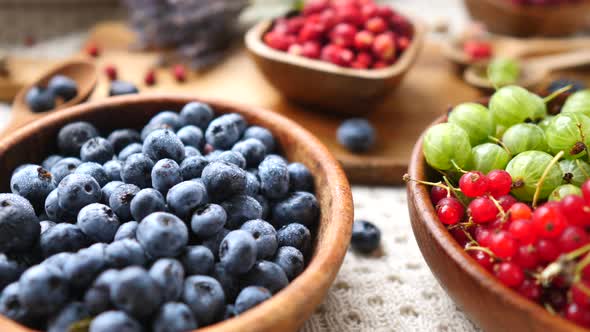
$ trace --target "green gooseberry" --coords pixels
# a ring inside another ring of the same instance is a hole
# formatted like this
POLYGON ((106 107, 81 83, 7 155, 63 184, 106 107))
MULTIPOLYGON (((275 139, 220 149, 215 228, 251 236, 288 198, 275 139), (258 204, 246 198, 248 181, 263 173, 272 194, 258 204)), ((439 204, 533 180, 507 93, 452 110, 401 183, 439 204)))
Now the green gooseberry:
POLYGON ((536 101, 535 95, 523 88, 518 86, 507 86, 499 89, 491 96, 489 103, 489 109, 492 114, 496 124, 509 127, 515 124, 522 123, 527 120, 534 119, 536 114, 538 113, 538 104, 536 101))
POLYGON ((541 128, 534 124, 528 123, 515 124, 507 130, 502 137, 502 141, 512 155, 516 155, 522 152, 530 150, 547 151, 548 147, 546 141, 545 134, 541 128))
POLYGON ((546 129, 549 125, 551 121, 551 120, 555 117, 550 115, 548 116, 547 116, 537 124, 541 129, 545 131, 546 129))
POLYGON ((471 147, 468 134, 460 126, 450 123, 442 123, 431 127, 427 131, 424 137, 423 144, 423 153, 428 164, 433 168, 445 171, 455 169, 454 163, 461 168, 465 167, 471 158, 471 147))
POLYGON ((569 159, 573 159, 578 158, 586 154, 586 148, 590 141, 590 118, 580 113, 568 113, 564 114, 560 114, 554 117, 545 131, 548 146, 550 151, 554 153, 561 151, 565 151, 564 158, 569 159))
MULTIPOLYGON (((539 182, 543 174, 551 162, 553 158, 550 154, 540 151, 526 151, 515 156, 507 165, 506 170, 511 175, 513 182, 512 194, 519 200, 528 202, 532 201, 539 182)), ((544 199, 557 187, 562 184, 563 173, 560 167, 557 163, 550 167, 544 180, 539 189, 539 199, 544 199)))
POLYGON ((494 87, 500 87, 515 83, 520 76, 520 66, 518 62, 512 59, 502 58, 495 58, 488 64, 487 71, 487 77, 494 87))
POLYGON ((565 197, 571 195, 576 195, 581 196, 582 192, 580 188, 574 185, 570 184, 565 184, 559 186, 553 190, 550 194, 548 198, 549 201, 559 201, 563 199, 565 197))
POLYGON ((485 143, 480 145, 473 147, 472 152, 472 162, 473 168, 470 168, 476 170, 486 174, 492 170, 505 168, 510 159, 508 152, 498 145, 491 143, 485 143))
POLYGON ((469 136, 470 142, 472 146, 488 141, 488 137, 494 135, 496 130, 491 114, 485 106, 475 103, 463 103, 453 108, 448 117, 448 123, 455 124, 464 129, 469 136))
POLYGON ((577 186, 581 186, 586 180, 590 178, 590 164, 580 159, 570 160, 572 159, 565 159, 558 162, 561 168, 564 175, 563 174, 564 183, 569 184, 573 184, 577 186))
POLYGON ((576 92, 570 96, 568 98, 562 108, 561 113, 582 113, 590 117, 590 90, 586 89, 588 90, 583 90, 576 92))
POLYGON ((531 101, 533 108, 534 106, 533 120, 538 121, 544 119, 547 115, 547 108, 546 103, 543 98, 533 93, 531 93, 532 96, 531 101))

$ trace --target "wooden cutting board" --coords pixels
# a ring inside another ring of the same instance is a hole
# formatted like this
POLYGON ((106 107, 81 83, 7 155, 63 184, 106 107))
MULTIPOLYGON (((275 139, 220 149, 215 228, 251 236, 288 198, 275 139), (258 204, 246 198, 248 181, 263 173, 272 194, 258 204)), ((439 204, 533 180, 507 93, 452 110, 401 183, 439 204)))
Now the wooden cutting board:
MULTIPOLYGON (((446 111, 452 105, 482 97, 478 91, 466 85, 456 74, 451 64, 442 57, 440 48, 436 43, 427 42, 417 62, 407 75, 399 89, 386 96, 367 116, 378 132, 377 144, 371 152, 363 154, 353 154, 348 152, 336 142, 336 131, 339 125, 347 117, 332 114, 328 114, 296 105, 286 100, 265 80, 243 47, 237 45, 222 63, 206 71, 190 73, 186 82, 180 84, 174 80, 169 68, 160 68, 156 70, 157 84, 149 88, 142 83, 147 69, 156 67, 158 56, 155 52, 135 52, 129 50, 135 39, 133 33, 120 22, 108 22, 96 26, 90 34, 88 42, 99 46, 102 54, 95 60, 100 71, 108 64, 116 65, 120 79, 130 81, 138 85, 142 93, 163 92, 177 92, 226 99, 236 102, 264 107, 293 119, 317 136, 335 155, 342 164, 351 182, 357 184, 388 185, 401 184, 403 175, 406 171, 411 150, 419 135, 432 120, 446 111)), ((106 98, 108 89, 108 80, 102 72, 99 83, 90 100, 106 98)))

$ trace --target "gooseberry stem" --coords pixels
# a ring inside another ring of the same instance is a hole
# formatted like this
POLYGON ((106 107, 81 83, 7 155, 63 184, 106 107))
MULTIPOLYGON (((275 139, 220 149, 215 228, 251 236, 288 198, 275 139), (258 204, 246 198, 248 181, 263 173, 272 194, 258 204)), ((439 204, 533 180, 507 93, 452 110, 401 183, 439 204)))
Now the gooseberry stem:
POLYGON ((579 159, 576 159, 575 161, 578 167, 582 173, 585 177, 586 179, 590 178, 590 176, 583 168, 581 164, 579 159))
POLYGON ((499 139, 495 137, 490 135, 488 138, 498 144, 511 156, 513 155, 512 153, 506 145, 499 139))
POLYGON ((455 168, 460 172, 464 174, 468 172, 462 169, 462 168, 458 166, 454 160, 450 160, 450 161, 455 168))
POLYGON ((561 94, 566 92, 572 88, 572 85, 568 85, 568 86, 563 87, 555 91, 551 94, 542 99, 546 104, 548 103, 561 94))
POLYGON ((560 151, 559 153, 554 156, 554 157, 547 166, 543 172, 541 177, 537 183, 535 192, 533 197, 532 206, 534 208, 536 208, 538 199, 540 194, 541 188, 550 170, 559 160, 563 155, 565 151, 560 151))

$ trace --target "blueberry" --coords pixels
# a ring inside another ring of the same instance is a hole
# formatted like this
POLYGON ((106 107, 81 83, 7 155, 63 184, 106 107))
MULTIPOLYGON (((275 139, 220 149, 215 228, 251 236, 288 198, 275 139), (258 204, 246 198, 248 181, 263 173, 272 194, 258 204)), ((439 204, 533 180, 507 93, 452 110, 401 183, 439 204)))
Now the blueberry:
POLYGON ((150 269, 149 272, 150 277, 154 280, 161 290, 163 299, 166 302, 179 300, 182 294, 185 272, 182 264, 177 259, 161 258, 154 263, 150 269))
POLYGON ((113 241, 116 232, 120 225, 117 215, 112 210, 109 206, 98 203, 94 203, 88 205, 81 209, 77 217, 77 225, 88 238, 95 242, 99 242, 108 243, 113 241))
POLYGON ((180 167, 177 162, 171 159, 161 159, 156 163, 152 169, 151 173, 152 185, 154 189, 158 190, 165 195, 168 191, 171 188, 182 181, 182 177, 180 167))
POLYGON ((234 310, 238 315, 242 313, 269 299, 273 295, 270 291, 263 287, 250 286, 243 289, 239 294, 236 300, 234 310))
POLYGON ((79 165, 74 172, 76 174, 85 174, 90 176, 94 178, 98 183, 102 187, 108 183, 111 179, 107 174, 104 168, 99 164, 95 162, 86 162, 79 165))
POLYGON ((75 253, 69 252, 61 252, 51 256, 44 260, 41 264, 51 265, 56 267, 62 271, 63 272, 64 267, 66 263, 75 253))
POLYGON ((181 253, 188 241, 188 231, 184 222, 174 215, 166 212, 156 212, 147 216, 139 223, 136 234, 137 240, 151 257, 155 258, 164 257, 174 257, 181 253))
POLYGON ((34 210, 30 203, 23 197, 13 194, 0 194, 0 252, 16 251, 28 249, 37 241, 40 233, 40 225, 34 210))
POLYGON ((218 156, 223 152, 225 151, 223 150, 214 150, 205 155, 207 159, 210 162, 216 161, 218 156))
POLYGON ((292 223, 283 227, 277 231, 277 236, 279 247, 286 246, 290 246, 295 248, 302 252, 306 256, 311 248, 311 235, 309 230, 304 225, 296 223, 292 223))
POLYGON ((179 217, 185 219, 191 215, 198 207, 206 203, 207 195, 206 189, 202 183, 194 181, 184 181, 172 187, 168 192, 166 198, 170 211, 179 217))
POLYGON ((191 331, 198 328, 197 322, 190 308, 186 304, 178 302, 166 302, 159 310, 153 322, 152 327, 153 332, 180 332, 191 331))
POLYGON ((205 167, 210 163, 205 157, 201 156, 194 156, 185 158, 180 165, 181 173, 184 180, 189 180, 201 177, 202 172, 205 167))
POLYGON ((269 202, 267 198, 262 195, 258 194, 256 195, 254 195, 253 198, 256 199, 261 206, 262 208, 262 214, 261 218, 263 219, 267 219, 269 217, 270 213, 270 209, 271 207, 269 202))
POLYGON ((247 167, 257 167, 263 161, 266 156, 266 147, 260 140, 253 138, 248 138, 244 140, 237 143, 232 147, 232 151, 239 152, 244 157, 246 161, 247 167))
POLYGON ((185 146, 185 159, 191 157, 200 156, 202 155, 199 150, 191 146, 185 146))
POLYGON ((109 244, 105 250, 105 253, 108 265, 114 268, 122 268, 135 265, 138 266, 143 266, 146 262, 147 258, 144 250, 136 240, 128 239, 123 239, 109 244))
POLYGON ((177 133, 178 138, 183 142, 185 146, 190 146, 199 149, 203 148, 205 141, 202 130, 200 128, 193 125, 188 125, 181 128, 177 133))
POLYGON ((274 205, 272 211, 272 220, 274 225, 284 225, 288 223, 300 223, 308 227, 315 225, 318 219, 320 211, 319 209, 319 205, 316 198, 313 194, 306 192, 294 192, 274 205))
POLYGON ((80 164, 82 164, 81 160, 72 157, 68 157, 62 159, 51 167, 50 172, 53 176, 54 181, 54 185, 58 185, 61 181, 64 178, 68 175, 73 173, 80 164))
POLYGON ((265 145, 266 149, 266 153, 271 153, 274 151, 276 144, 275 139, 272 133, 267 129, 262 127, 256 126, 251 126, 245 130, 243 137, 245 139, 254 138, 259 140, 265 145))
POLYGON ((92 315, 97 315, 110 309, 112 306, 110 299, 110 287, 118 277, 119 270, 109 269, 102 272, 94 281, 91 287, 88 288, 85 293, 83 299, 85 305, 92 315))
POLYGON ((19 287, 20 291, 18 296, 21 303, 29 310, 34 313, 42 315, 54 313, 58 311, 62 305, 66 303, 68 299, 68 284, 62 272, 57 267, 45 264, 41 265, 36 265, 26 270, 21 277, 19 281, 19 287))
POLYGON ((370 222, 363 220, 355 220, 353 224, 352 234, 351 239, 351 244, 352 248, 362 253, 370 253, 377 249, 380 245, 381 233, 379 229, 375 225, 370 222))
POLYGON ((238 315, 233 304, 228 304, 227 306, 226 304, 225 312, 223 318, 223 320, 227 320, 237 316, 238 315))
POLYGON ((4 254, 0 252, 0 290, 4 289, 7 285, 13 282, 18 280, 23 271, 23 267, 17 262, 9 258, 4 254))
POLYGON ((99 202, 102 197, 101 188, 96 180, 91 176, 84 174, 70 174, 63 179, 59 184, 57 189, 58 203, 61 208, 67 209, 73 211, 78 211, 83 207, 89 204, 99 202))
POLYGON ((221 262, 230 273, 237 274, 245 273, 250 270, 256 261, 257 253, 257 245, 255 239, 249 232, 241 230, 235 230, 228 233, 219 246, 219 258, 221 262))
POLYGON ((278 246, 276 231, 272 225, 265 221, 260 219, 254 219, 246 222, 239 228, 248 232, 254 237, 257 247, 257 259, 263 259, 271 257, 275 254, 278 246))
POLYGON ((63 159, 63 157, 59 155, 50 155, 49 157, 45 158, 43 162, 42 163, 42 167, 48 170, 49 170, 58 162, 63 159))
POLYGON ((108 178, 108 181, 120 181, 122 180, 121 176, 121 172, 123 163, 119 160, 110 160, 103 165, 103 168, 108 178))
POLYGON ((89 161, 96 162, 102 164, 113 158, 114 154, 114 150, 110 142, 104 138, 100 137, 94 137, 85 142, 82 146, 80 151, 81 161, 89 161))
POLYGON ((125 222, 131 220, 132 216, 131 214, 130 207, 132 201, 135 196, 140 190, 140 188, 132 184, 124 184, 118 186, 114 188, 109 198, 109 205, 116 214, 120 220, 120 221, 125 222))
POLYGON ((136 86, 129 82, 117 80, 116 81, 112 81, 110 84, 109 91, 109 96, 116 96, 130 94, 135 94, 139 92, 136 86))
POLYGON ((235 165, 224 162, 215 161, 206 166, 203 170, 201 177, 207 189, 210 199, 217 202, 221 201, 233 196, 244 192, 246 185, 246 172, 242 169, 235 165))
POLYGON ((114 238, 114 241, 119 241, 125 239, 131 239, 135 240, 136 238, 136 230, 138 225, 138 221, 130 221, 121 225, 117 231, 114 238))
POLYGON ((146 155, 142 153, 137 153, 129 156, 125 161, 122 168, 120 173, 121 177, 124 182, 129 184, 133 184, 141 188, 146 188, 152 186, 152 174, 154 166, 154 162, 146 155))
POLYGON ((180 258, 181 261, 184 267, 184 269, 187 275, 205 275, 209 274, 212 270, 214 265, 215 258, 212 252, 207 247, 200 245, 196 245, 194 246, 187 246, 180 258))
POLYGON ((143 141, 153 132, 159 129, 169 129, 173 130, 174 129, 170 126, 164 123, 148 123, 142 130, 140 135, 141 135, 142 142, 143 141))
POLYGON ((68 124, 61 129, 58 134, 58 147, 63 154, 67 156, 75 156, 79 155, 81 146, 88 140, 99 135, 98 130, 90 123, 81 121, 68 124))
POLYGON ((0 296, 0 313, 6 317, 25 325, 30 326, 33 321, 37 319, 33 313, 27 308, 19 298, 20 291, 19 282, 14 282, 5 287, 0 296))
POLYGON ((191 218, 191 228, 193 232, 198 238, 203 239, 211 237, 217 234, 225 225, 227 218, 226 212, 220 205, 214 204, 208 204, 196 209, 191 218))
POLYGON ((243 223, 249 220, 258 219, 262 218, 262 208, 258 201, 251 197, 246 195, 237 195, 219 204, 223 207, 227 214, 226 227, 230 229, 239 229, 243 223))
POLYGON ((288 285, 289 281, 283 269, 278 265, 272 262, 264 260, 258 260, 245 275, 241 276, 241 279, 248 285, 265 287, 274 294, 276 293, 288 285))
POLYGON ((185 105, 180 112, 180 116, 184 123, 188 125, 193 125, 198 127, 203 130, 205 130, 212 119, 213 119, 214 113, 210 106, 206 104, 198 102, 192 102, 185 105))
POLYGON ((211 250, 215 257, 217 261, 219 257, 219 251, 220 245, 223 240, 225 237, 230 231, 224 228, 223 228, 216 234, 208 238, 201 243, 204 247, 205 246, 211 250))
POLYGON ((551 82, 547 88, 548 93, 552 93, 567 86, 572 86, 568 92, 573 93, 582 90, 586 89, 586 84, 582 81, 572 79, 562 78, 563 79, 558 79, 551 82))
POLYGON ((353 118, 345 121, 341 124, 337 131, 337 138, 339 143, 352 152, 367 152, 375 143, 376 137, 375 130, 371 124, 366 119, 360 118, 353 118))
POLYGON ((288 164, 289 180, 289 187, 291 191, 299 191, 314 192, 314 180, 313 176, 307 167, 301 163, 296 163, 288 164))
POLYGON ((292 280, 296 277, 303 271, 304 267, 304 256, 299 250, 294 247, 288 246, 283 246, 278 249, 276 254, 273 260, 273 262, 282 268, 289 280, 292 280))
POLYGON ((81 302, 71 302, 64 307, 58 314, 50 319, 47 328, 47 332, 56 332, 71 331, 71 326, 82 320, 87 319, 91 317, 89 312, 86 306, 81 302))
POLYGON ((44 232, 40 237, 40 246, 44 257, 48 257, 57 253, 64 252, 75 252, 82 248, 88 246, 90 242, 88 238, 78 226, 65 223, 60 223, 44 232))
POLYGON ((68 257, 63 266, 63 273, 70 286, 80 290, 87 288, 101 272, 105 269, 107 265, 105 253, 106 244, 102 243, 97 243, 89 247, 79 250, 78 252, 68 257))
POLYGON ((28 90, 25 97, 26 102, 32 112, 43 112, 51 110, 55 107, 55 95, 52 90, 42 88, 38 86, 34 86, 28 90))
POLYGON ((220 116, 220 118, 224 118, 231 122, 235 123, 236 127, 238 128, 239 134, 241 137, 245 131, 248 127, 248 124, 244 117, 240 114, 236 113, 230 113, 220 116))
POLYGON ((151 278, 149 273, 144 268, 136 266, 133 266, 122 269, 118 274, 118 276, 111 285, 110 290, 110 297, 111 301, 116 308, 124 311, 136 317, 144 317, 148 316, 157 310, 163 300, 163 295, 158 284, 151 278))
POLYGON ((281 199, 289 192, 289 174, 287 165, 282 157, 274 155, 269 155, 261 162, 258 168, 258 176, 260 180, 260 190, 263 195, 270 199, 281 199))
POLYGON ((225 298, 223 290, 218 281, 208 276, 190 276, 185 281, 183 295, 183 300, 190 308, 200 326, 205 326, 215 322, 216 319, 222 315, 225 308, 225 298))
POLYGON ((154 212, 166 211, 166 203, 163 195, 158 191, 151 188, 143 189, 137 193, 131 202, 130 208, 131 214, 135 220, 141 221, 148 215, 154 212))
POLYGON ((153 160, 158 160, 168 158, 180 163, 184 158, 184 144, 172 130, 168 129, 158 129, 151 133, 145 138, 142 151, 153 160))
POLYGON ((124 312, 122 311, 108 311, 102 313, 94 318, 90 324, 88 332, 110 332, 114 331, 121 332, 142 332, 143 329, 139 322, 124 312))
POLYGON ((230 149, 240 138, 241 132, 237 122, 226 114, 215 119, 210 123, 205 133, 206 142, 216 149, 230 149))
POLYGON ((52 221, 48 220, 43 220, 45 221, 40 221, 40 234, 44 233, 46 231, 50 228, 56 225, 56 223, 52 221))
POLYGON ((184 123, 179 114, 175 112, 171 111, 162 111, 157 114, 151 118, 148 124, 156 124, 160 125, 163 124, 175 130, 179 130, 184 124, 184 123))
POLYGON ((257 176, 253 173, 247 171, 246 176, 247 176, 246 187, 245 193, 250 196, 254 196, 259 194, 260 190, 260 183, 257 176))
POLYGON ((37 211, 43 211, 44 203, 50 192, 55 189, 52 175, 44 168, 38 165, 30 165, 20 170, 13 175, 10 181, 10 185, 12 192, 25 198, 30 202, 37 211))
POLYGON ((228 163, 233 164, 241 168, 241 169, 245 169, 246 167, 246 159, 239 152, 229 151, 226 151, 222 152, 216 157, 215 161, 227 162, 228 163))
POLYGON ((115 188, 119 186, 125 184, 121 181, 111 181, 102 187, 101 192, 101 201, 105 204, 109 204, 109 200, 111 195, 115 188))
POLYGON ((233 303, 235 300, 241 288, 239 276, 232 274, 227 271, 225 267, 222 263, 219 262, 214 265, 213 270, 211 276, 217 280, 223 288, 226 300, 229 303, 233 303))
POLYGON ((134 155, 132 154, 142 153, 142 151, 143 145, 139 143, 131 143, 125 147, 120 151, 117 158, 123 162, 125 162, 129 156, 134 155))
POLYGON ((139 132, 133 129, 120 129, 118 130, 114 130, 107 138, 111 144, 116 154, 120 153, 125 147, 126 147, 133 143, 141 143, 141 137, 139 132))
POLYGON ((78 93, 78 87, 76 81, 66 76, 62 75, 55 75, 48 81, 47 89, 53 92, 53 94, 62 98, 66 101, 73 99, 78 93))

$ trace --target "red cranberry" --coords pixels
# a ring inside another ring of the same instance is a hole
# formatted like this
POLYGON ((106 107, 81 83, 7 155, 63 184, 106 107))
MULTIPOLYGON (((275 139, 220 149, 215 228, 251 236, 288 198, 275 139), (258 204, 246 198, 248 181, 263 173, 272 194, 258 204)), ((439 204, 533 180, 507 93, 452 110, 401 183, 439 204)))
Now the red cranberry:
POLYGON ((100 51, 99 46, 94 43, 92 43, 88 45, 86 49, 87 54, 93 57, 98 57, 100 53, 100 51))
POLYGON ((154 70, 149 70, 146 74, 144 78, 144 82, 147 86, 151 86, 155 85, 156 81, 155 72, 154 70))
POLYGON ((265 34, 264 38, 263 38, 265 43, 270 47, 278 50, 285 51, 289 48, 290 45, 288 39, 285 35, 272 31, 265 34))
POLYGON ((375 34, 379 34, 386 31, 388 27, 386 22, 383 18, 379 17, 375 17, 366 21, 365 26, 366 30, 367 30, 375 34))
POLYGON ((483 41, 473 40, 469 40, 471 41, 466 41, 463 45, 463 49, 465 54, 470 58, 474 60, 489 59, 492 55, 492 47, 490 43, 483 41))
POLYGON ((182 65, 178 64, 173 67, 173 75, 176 81, 179 82, 184 82, 186 79, 186 68, 182 65))
POLYGON ((321 47, 319 43, 314 41, 308 41, 304 43, 303 42, 302 51, 302 55, 306 57, 316 59, 320 57, 321 51, 321 47))
POLYGON ((357 50, 369 50, 373 44, 374 40, 374 36, 371 32, 365 30, 358 32, 355 36, 354 40, 354 44, 357 50))
POLYGON ((364 19, 367 20, 378 15, 378 8, 375 4, 371 3, 366 3, 368 4, 364 4, 361 8, 361 13, 364 19))
MULTIPOLYGON (((364 68, 369 68, 373 62, 373 58, 372 58, 371 54, 364 52, 359 52, 356 57, 355 60, 355 62, 357 62, 361 63, 367 67, 364 68)), ((437 187, 445 191, 445 198, 447 195, 447 190, 443 188, 439 187, 437 187)))
POLYGON ((389 67, 390 65, 389 63, 385 61, 379 60, 374 63, 372 67, 374 69, 380 69, 389 67))
POLYGON ((381 34, 376 36, 374 41, 373 48, 373 53, 380 59, 384 61, 388 61, 394 58, 396 50, 395 49, 395 45, 393 37, 389 34, 381 34))
POLYGON ((113 65, 107 65, 104 70, 105 73, 109 80, 114 81, 112 80, 117 80, 117 70, 115 66, 113 65))
POLYGON ((357 29, 353 25, 346 23, 338 23, 333 29, 330 34, 330 38, 332 43, 339 46, 344 47, 349 47, 355 44, 355 37, 357 33, 357 29))
POLYGON ((391 19, 393 17, 394 13, 393 9, 391 7, 384 5, 380 6, 378 6, 377 13, 377 15, 387 20, 391 19))
POLYGON ((319 40, 324 32, 325 28, 321 23, 307 22, 302 28, 299 32, 297 40, 300 42, 313 41, 319 40))
POLYGON ((353 6, 341 6, 336 8, 336 14, 339 21, 352 24, 356 26, 360 26, 364 23, 363 17, 360 10, 353 6))
POLYGON ((292 44, 288 49, 288 53, 296 55, 303 55, 303 49, 302 45, 296 44, 292 44))
POLYGON ((353 62, 354 54, 350 50, 343 48, 333 44, 329 44, 322 49, 321 56, 322 60, 327 61, 340 66, 348 66, 353 62))
POLYGON ((321 12, 322 11, 328 8, 330 4, 330 0, 309 0, 308 2, 307 0, 303 9, 303 13, 304 15, 308 15, 321 12))
POLYGON ((399 51, 403 51, 407 49, 409 47, 410 43, 411 42, 409 38, 405 36, 402 36, 396 39, 396 47, 399 51))
POLYGON ((286 24, 287 24, 287 32, 290 34, 298 34, 301 29, 305 23, 305 18, 300 16, 296 16, 288 20, 286 24))

